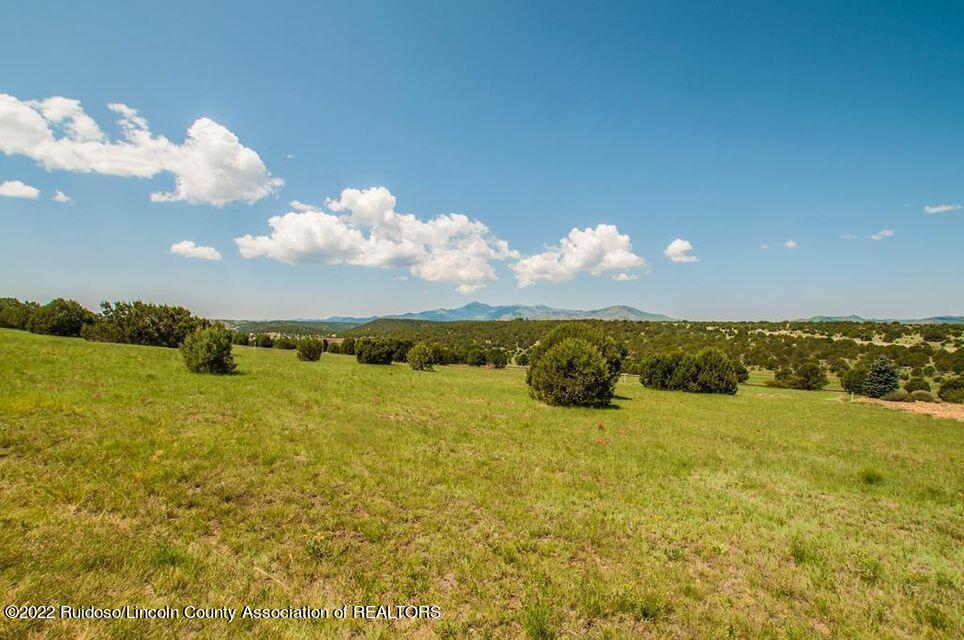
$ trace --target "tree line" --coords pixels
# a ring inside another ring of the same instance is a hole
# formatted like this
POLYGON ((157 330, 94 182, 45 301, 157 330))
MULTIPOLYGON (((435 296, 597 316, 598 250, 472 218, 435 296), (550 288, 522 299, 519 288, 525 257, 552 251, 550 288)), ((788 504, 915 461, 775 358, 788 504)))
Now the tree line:
POLYGON ((528 367, 526 379, 533 396, 550 404, 597 406, 608 403, 620 374, 638 375, 641 383, 649 388, 704 393, 733 394, 749 376, 749 366, 775 370, 771 386, 809 390, 825 388, 829 373, 836 374, 846 392, 893 400, 935 400, 928 377, 941 385, 936 396, 947 401, 964 402, 964 349, 959 348, 961 328, 941 324, 932 335, 903 333, 904 327, 885 326, 886 331, 901 331, 899 338, 920 337, 915 344, 881 344, 876 334, 869 343, 834 334, 816 337, 803 331, 815 325, 823 332, 834 331, 834 323, 655 323, 612 321, 532 321, 439 323, 395 320, 378 321, 353 329, 341 341, 308 335, 286 336, 232 331, 219 323, 196 316, 184 307, 139 302, 103 302, 97 314, 75 301, 57 298, 43 305, 0 297, 0 326, 59 336, 79 336, 88 340, 176 348, 180 348, 189 370, 207 373, 229 373, 235 371, 231 345, 295 350, 300 361, 317 361, 325 352, 353 355, 360 364, 409 363, 413 369, 428 370, 437 365, 463 364, 501 368, 511 362, 528 367))

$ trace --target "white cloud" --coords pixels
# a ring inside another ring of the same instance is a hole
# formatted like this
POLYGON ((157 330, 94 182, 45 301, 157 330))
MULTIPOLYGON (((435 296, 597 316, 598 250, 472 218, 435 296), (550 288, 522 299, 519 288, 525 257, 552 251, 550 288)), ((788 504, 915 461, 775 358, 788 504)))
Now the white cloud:
POLYGON ((675 263, 688 263, 698 261, 698 258, 690 253, 693 249, 692 244, 687 240, 680 238, 676 238, 664 250, 664 255, 670 260, 675 263))
POLYGON ((291 264, 315 262, 361 266, 406 268, 411 275, 426 281, 455 283, 460 293, 470 293, 497 279, 491 261, 519 258, 519 254, 509 248, 508 243, 495 237, 483 223, 461 214, 451 213, 423 221, 414 215, 395 212, 396 198, 384 186, 361 190, 345 188, 338 198, 326 202, 327 209, 297 201, 290 202, 291 212, 268 219, 271 235, 246 235, 234 239, 243 258, 266 257, 291 264))
POLYGON ((150 131, 147 121, 134 109, 121 103, 108 104, 109 109, 118 115, 121 139, 113 142, 83 110, 79 101, 62 97, 54 97, 39 101, 22 101, 8 94, 0 94, 0 152, 9 155, 25 155, 46 169, 98 173, 117 176, 149 178, 165 171, 174 175, 174 191, 151 193, 151 200, 157 202, 176 201, 221 206, 237 201, 252 203, 273 193, 284 184, 282 179, 272 176, 256 152, 240 143, 236 135, 223 126, 207 118, 199 118, 189 127, 185 142, 180 145, 150 131))
MULTIPOLYGON (((782 247, 789 250, 795 250, 801 247, 794 239, 789 239, 785 241, 773 246, 777 246, 782 247)), ((759 246, 763 250, 769 250, 772 246, 768 244, 763 244, 759 246)))
POLYGON ((840 236, 841 239, 846 240, 853 240, 857 239, 857 236, 852 234, 844 234, 840 236))
POLYGON ((518 261, 510 267, 515 273, 519 287, 526 287, 541 281, 550 282, 562 282, 570 280, 581 272, 588 272, 595 276, 610 274, 613 279, 620 281, 631 279, 632 275, 627 271, 647 266, 645 260, 632 252, 632 245, 628 235, 620 234, 616 225, 600 224, 594 228, 574 229, 554 247, 548 247, 546 251, 518 261))
POLYGON ((928 214, 937 214, 960 210, 964 207, 964 205, 958 204, 939 204, 935 205, 929 205, 924 207, 924 212, 928 214))
POLYGON ((27 199, 37 199, 40 193, 39 189, 26 184, 18 180, 0 182, 0 196, 27 199))
POLYGON ((868 237, 871 239, 877 241, 881 240, 888 237, 892 237, 896 234, 893 230, 889 229, 884 229, 868 237))
POLYGON ((198 246, 193 241, 186 240, 173 244, 170 249, 171 253, 190 258, 214 261, 218 261, 222 259, 222 255, 215 248, 207 246, 198 246))
POLYGON ((63 203, 68 203, 72 202, 72 198, 64 193, 64 192, 60 190, 56 190, 54 194, 51 199, 56 202, 63 203))

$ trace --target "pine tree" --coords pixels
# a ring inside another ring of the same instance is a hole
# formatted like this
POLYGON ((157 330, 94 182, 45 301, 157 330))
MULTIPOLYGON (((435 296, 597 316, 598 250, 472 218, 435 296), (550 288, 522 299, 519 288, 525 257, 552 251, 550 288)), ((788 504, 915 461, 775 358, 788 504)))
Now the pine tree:
POLYGON ((886 356, 879 356, 872 364, 864 380, 863 389, 865 395, 874 398, 879 398, 895 390, 899 387, 899 377, 895 366, 886 356))

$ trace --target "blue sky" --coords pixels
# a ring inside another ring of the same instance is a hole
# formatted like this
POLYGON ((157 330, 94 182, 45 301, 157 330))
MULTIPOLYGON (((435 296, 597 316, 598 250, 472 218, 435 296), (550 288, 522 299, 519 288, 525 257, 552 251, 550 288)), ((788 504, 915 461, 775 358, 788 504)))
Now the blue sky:
POLYGON ((445 3, 272 3, 242 8, 236 3, 98 3, 96 12, 79 3, 11 4, 0 24, 0 175, 0 294, 40 300, 67 295, 94 307, 100 300, 136 298, 182 304, 209 316, 263 318, 389 313, 482 301, 588 308, 620 304, 693 319, 775 319, 827 314, 903 317, 964 313, 964 210, 951 208, 964 202, 964 9, 954 3, 445 3), (676 238, 692 246, 672 260, 664 253, 676 238), (59 189, 71 202, 52 200, 59 189))

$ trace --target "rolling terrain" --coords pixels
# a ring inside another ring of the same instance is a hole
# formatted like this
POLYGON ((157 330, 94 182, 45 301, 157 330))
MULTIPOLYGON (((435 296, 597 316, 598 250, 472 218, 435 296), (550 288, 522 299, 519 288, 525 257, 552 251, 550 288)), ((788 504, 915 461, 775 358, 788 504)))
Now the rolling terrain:
POLYGON ((0 637, 276 637, 579 637, 602 638, 735 637, 954 638, 962 634, 964 433, 959 423, 845 401, 843 393, 788 391, 744 384, 735 397, 649 391, 630 377, 620 384, 613 409, 548 408, 527 396, 523 371, 452 366, 419 373, 401 365, 364 367, 349 357, 325 354, 319 362, 299 362, 290 351, 237 347, 238 375, 218 377, 189 374, 176 350, 89 342, 0 329, 0 592, 5 602, 198 606, 335 606, 343 604, 437 604, 443 613, 439 621, 83 621, 65 627, 54 621, 0 619, 0 637))

